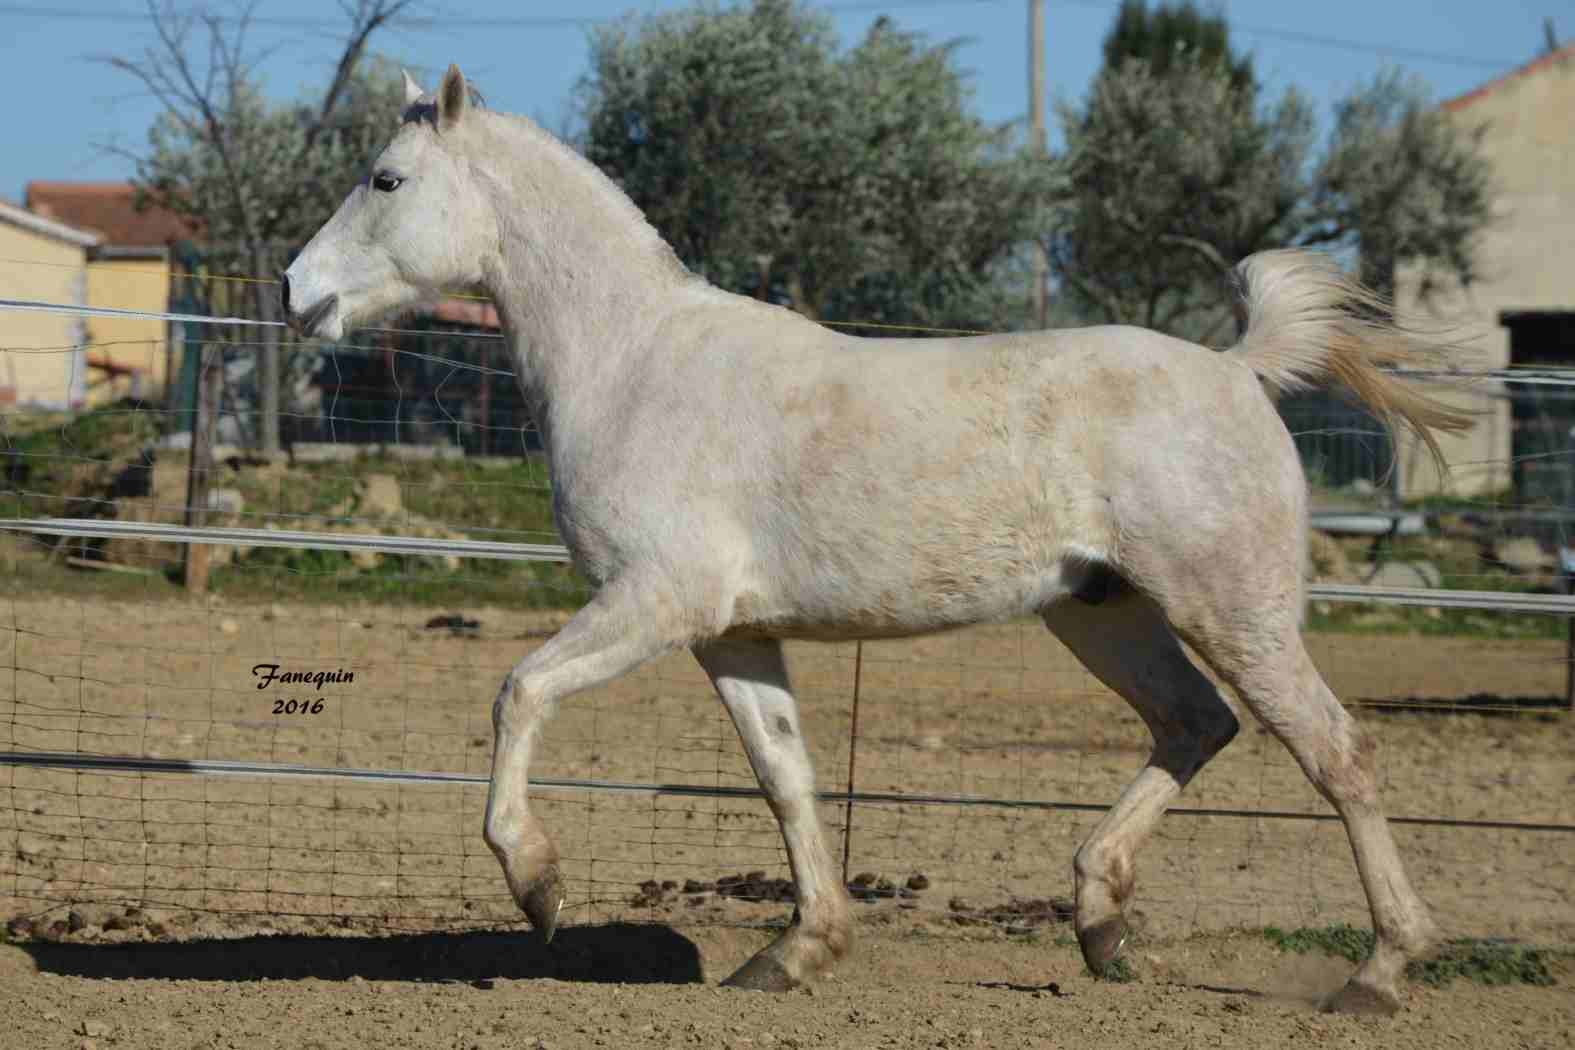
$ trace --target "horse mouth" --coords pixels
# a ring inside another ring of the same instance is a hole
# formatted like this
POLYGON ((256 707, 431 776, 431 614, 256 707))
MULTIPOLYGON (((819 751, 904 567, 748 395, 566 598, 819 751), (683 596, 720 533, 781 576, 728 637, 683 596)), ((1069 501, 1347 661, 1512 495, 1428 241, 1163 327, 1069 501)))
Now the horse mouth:
POLYGON ((326 296, 304 312, 290 315, 288 319, 290 327, 300 335, 310 338, 317 334, 319 329, 334 313, 338 305, 338 294, 331 294, 326 296))

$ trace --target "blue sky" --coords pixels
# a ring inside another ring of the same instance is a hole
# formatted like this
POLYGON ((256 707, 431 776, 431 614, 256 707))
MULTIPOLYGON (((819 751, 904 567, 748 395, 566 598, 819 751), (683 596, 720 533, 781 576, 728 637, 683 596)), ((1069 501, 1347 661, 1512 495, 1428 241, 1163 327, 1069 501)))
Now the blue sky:
MULTIPOLYGON (((1462 0, 1238 0, 1222 4, 1239 45, 1255 53, 1259 74, 1275 92, 1293 84, 1309 96, 1326 122, 1331 103, 1390 63, 1421 75, 1440 99, 1459 94, 1536 56, 1542 42, 1542 18, 1553 15, 1561 38, 1575 35, 1575 4, 1565 0, 1501 0, 1487 4, 1462 0)), ((31 3, 0 3, 0 82, 8 99, 8 147, 0 151, 0 194, 16 201, 30 179, 114 179, 129 176, 132 162, 104 147, 137 150, 157 107, 127 76, 93 60, 95 55, 137 55, 152 39, 138 0, 35 0, 31 3)), ((454 60, 484 89, 493 108, 528 113, 556 130, 569 112, 573 86, 585 70, 588 20, 687 6, 679 0, 468 0, 463 4, 432 0, 422 14, 452 13, 453 23, 385 33, 374 47, 419 70, 428 82, 454 60), (534 26, 481 24, 488 19, 540 19, 534 26)), ((1026 114, 1026 0, 815 0, 830 11, 845 42, 855 41, 881 12, 937 41, 964 38, 958 61, 971 72, 978 113, 994 121, 1026 114)), ((1098 62, 1100 41, 1120 0, 1047 0, 1047 91, 1051 100, 1080 98, 1098 62)), ((262 67, 269 92, 288 97, 326 81, 339 43, 328 31, 267 24, 253 30, 256 45, 275 49, 262 67)), ((332 19, 338 7, 323 0, 260 0, 256 12, 263 17, 332 19)))

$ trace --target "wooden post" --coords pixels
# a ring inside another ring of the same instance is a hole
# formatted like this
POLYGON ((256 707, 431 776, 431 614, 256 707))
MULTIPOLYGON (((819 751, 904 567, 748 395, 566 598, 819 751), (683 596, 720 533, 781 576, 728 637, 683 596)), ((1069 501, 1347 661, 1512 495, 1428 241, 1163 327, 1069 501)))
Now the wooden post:
POLYGON ((862 641, 857 641, 855 651, 855 664, 851 711, 847 789, 842 866, 842 879, 844 887, 848 886, 853 828, 853 796, 855 789, 857 750, 859 731, 859 709, 862 673, 862 641))
MULTIPOLYGON (((205 524, 213 462, 213 448, 219 402, 220 380, 223 366, 221 348, 204 343, 196 379, 195 413, 192 426, 185 519, 187 527, 199 527, 205 524)), ((187 592, 194 595, 204 594, 207 587, 210 547, 205 544, 187 542, 183 577, 187 592)))
MULTIPOLYGON (((271 461, 280 452, 280 331, 277 327, 262 328, 261 344, 257 349, 255 369, 258 389, 259 452, 271 461)), ((252 286, 256 293, 258 319, 265 321, 278 321, 278 289, 272 284, 257 283, 252 286)), ((258 282, 266 280, 271 271, 269 250, 265 247, 257 247, 253 255, 253 276, 258 282)))
MULTIPOLYGON (((1028 20, 1029 66, 1029 110, 1030 144, 1035 160, 1044 163, 1046 151, 1046 135, 1044 105, 1044 60, 1044 19, 1043 0, 1029 0, 1028 20)), ((1031 297, 1034 321, 1039 329, 1048 327, 1048 255, 1043 242, 1036 240, 1032 250, 1032 282, 1031 297)))
MULTIPOLYGON (((491 372, 485 369, 481 373, 480 407, 481 427, 479 438, 479 455, 484 456, 490 455, 491 386, 491 372)), ((472 345, 478 346, 478 356, 489 370, 491 362, 488 343, 484 340, 473 340, 472 345)))
MULTIPOLYGON (((1567 626, 1566 651, 1566 682, 1563 708, 1568 711, 1575 711, 1575 616, 1567 616, 1566 621, 1567 626)), ((1567 595, 1575 595, 1575 548, 1567 548, 1561 547, 1559 551, 1560 567, 1564 582, 1564 588, 1567 595)))

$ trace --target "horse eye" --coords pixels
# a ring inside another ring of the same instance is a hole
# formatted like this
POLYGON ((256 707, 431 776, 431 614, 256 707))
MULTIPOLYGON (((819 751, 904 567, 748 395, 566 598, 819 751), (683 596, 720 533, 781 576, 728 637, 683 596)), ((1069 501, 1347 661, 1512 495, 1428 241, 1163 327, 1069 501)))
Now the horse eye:
POLYGON ((387 172, 379 172, 374 175, 373 182, 374 188, 381 192, 394 192, 402 183, 404 179, 387 172))

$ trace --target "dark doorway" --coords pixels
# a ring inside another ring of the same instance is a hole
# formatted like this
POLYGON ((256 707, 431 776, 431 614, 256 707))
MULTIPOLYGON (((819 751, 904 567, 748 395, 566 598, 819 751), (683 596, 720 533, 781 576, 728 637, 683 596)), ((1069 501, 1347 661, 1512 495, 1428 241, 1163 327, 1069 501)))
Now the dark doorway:
MULTIPOLYGON (((1518 383, 1510 386, 1512 476, 1517 503, 1575 507, 1575 386, 1518 383)), ((1501 311, 1499 321, 1510 333, 1510 365, 1516 369, 1575 367, 1575 311, 1537 310, 1501 311)))

